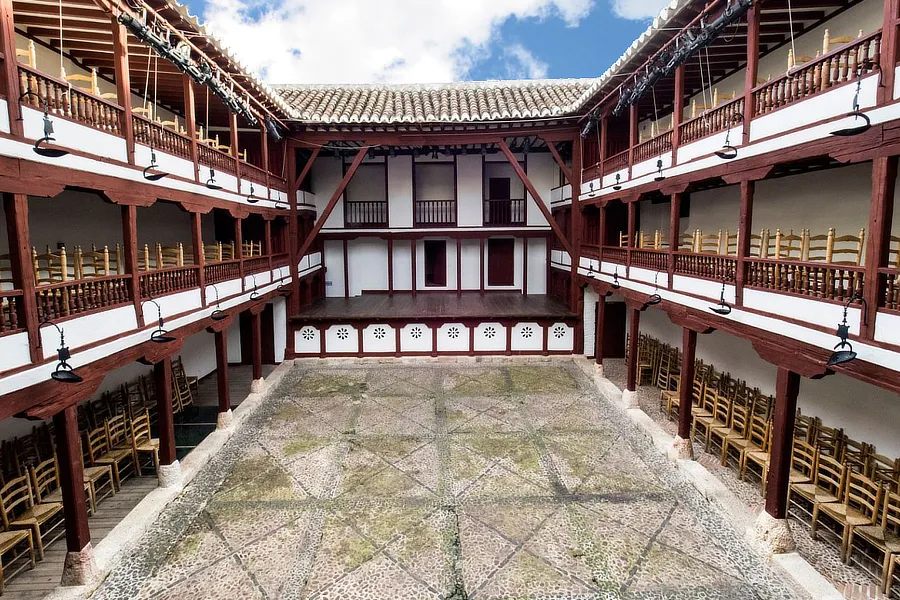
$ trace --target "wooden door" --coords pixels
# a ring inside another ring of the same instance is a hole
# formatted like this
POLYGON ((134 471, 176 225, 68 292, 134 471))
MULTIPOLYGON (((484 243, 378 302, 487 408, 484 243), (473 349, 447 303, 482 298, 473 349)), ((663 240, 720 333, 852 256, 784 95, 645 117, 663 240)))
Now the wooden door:
POLYGON ((492 238, 488 240, 488 286, 510 286, 514 285, 515 258, 515 239, 496 239, 492 238))
POLYGON ((276 364, 274 340, 275 333, 274 328, 274 304, 267 304, 260 316, 261 320, 261 355, 262 363, 267 364, 276 364))
POLYGON ((603 331, 603 354, 604 358, 625 358, 626 324, 626 306, 624 302, 607 302, 605 309, 605 321, 603 331))
POLYGON ((447 285, 447 271, 446 242, 443 240, 424 240, 424 263, 425 261, 424 278, 425 286, 443 287, 447 285))

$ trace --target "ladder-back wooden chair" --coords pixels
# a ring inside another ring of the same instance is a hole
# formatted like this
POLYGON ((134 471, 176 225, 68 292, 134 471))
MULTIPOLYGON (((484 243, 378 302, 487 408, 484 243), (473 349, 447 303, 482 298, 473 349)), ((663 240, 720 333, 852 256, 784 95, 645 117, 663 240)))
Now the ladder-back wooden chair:
POLYGON ((199 378, 195 376, 188 376, 185 370, 183 361, 181 356, 177 356, 172 359, 172 366, 173 372, 180 381, 185 382, 192 392, 195 395, 199 393, 199 378))
POLYGON ((619 232, 619 247, 630 247, 630 237, 627 232, 619 232))
POLYGON ((845 44, 852 42, 859 38, 863 37, 863 30, 859 28, 857 38, 850 35, 844 35, 832 36, 828 28, 826 28, 823 35, 823 41, 822 54, 824 55, 829 53, 832 49, 833 44, 838 47, 845 44))
POLYGON ((720 427, 728 425, 732 404, 724 394, 714 390, 713 392, 715 400, 712 406, 711 414, 707 415, 703 414, 694 416, 692 426, 691 438, 696 439, 701 431, 704 447, 709 448, 711 430, 716 427, 720 427))
POLYGON ((656 230, 654 234, 654 238, 653 247, 656 249, 665 249, 669 247, 668 238, 662 231, 656 230))
POLYGON ((740 244, 738 232, 731 232, 727 229, 725 229, 722 239, 722 249, 724 254, 730 256, 737 256, 740 244))
POLYGON ((56 283, 69 281, 75 278, 74 266, 71 263, 65 247, 60 248, 57 252, 53 252, 48 245, 44 254, 38 254, 36 249, 32 247, 32 258, 36 285, 48 285, 56 283))
POLYGON ((774 242, 775 250, 775 258, 779 260, 798 260, 802 258, 803 235, 794 234, 792 230, 785 235, 780 228, 776 230, 774 242))
POLYGON ((768 472, 772 433, 771 421, 763 420, 757 415, 752 415, 749 442, 741 451, 739 465, 739 478, 743 481, 752 464, 759 467, 761 493, 765 495, 766 480, 768 472))
POLYGON ((36 48, 33 40, 29 39, 25 49, 16 48, 16 56, 18 61, 29 67, 36 68, 36 48))
POLYGON ((765 259, 766 258, 770 258, 774 255, 773 241, 770 236, 770 233, 768 229, 762 229, 759 234, 750 234, 750 256, 753 256, 765 259))
POLYGON ((711 447, 718 449, 720 456, 720 462, 724 467, 727 448, 727 440, 731 439, 736 440, 744 440, 748 434, 749 428, 749 419, 750 409, 745 405, 736 403, 731 406, 728 420, 725 425, 719 425, 711 427, 708 434, 707 453, 711 447))
MULTIPOLYGON (((55 456, 29 468, 29 472, 35 501, 38 504, 63 502, 62 491, 59 481, 59 472, 57 460, 55 456)), ((96 504, 93 487, 86 479, 83 484, 88 504, 88 511, 91 516, 96 513, 96 504)))
POLYGON ((151 437, 149 412, 144 411, 144 413, 132 420, 130 424, 130 437, 132 453, 138 476, 141 476, 145 466, 152 466, 154 473, 158 473, 159 463, 158 453, 159 447, 159 439, 151 437), (141 457, 148 454, 150 461, 146 465, 142 465, 141 457))
POLYGON ((105 425, 85 433, 86 444, 90 465, 95 466, 107 466, 112 469, 113 483, 117 491, 121 489, 121 483, 124 478, 123 475, 129 472, 133 466, 131 453, 130 449, 124 448, 115 449, 110 446, 107 430, 105 425))
POLYGON ((222 260, 223 251, 221 242, 217 242, 212 244, 203 244, 205 260, 207 263, 216 262, 221 262, 222 260))
POLYGON ((11 530, 4 526, 0 533, 0 596, 2 594, 7 580, 17 575, 27 568, 34 569, 36 562, 36 558, 34 546, 30 532, 23 530, 11 530), (14 571, 7 573, 7 567, 20 563, 14 571))
POLYGON ((722 246, 722 238, 723 232, 719 229, 716 233, 708 234, 703 234, 701 230, 698 229, 696 233, 696 250, 698 253, 711 254, 720 254, 722 246))
POLYGON ((180 413, 185 411, 194 405, 191 389, 183 368, 175 369, 173 364, 172 375, 173 413, 180 413))
POLYGON ((857 527, 874 525, 879 516, 883 492, 882 487, 867 477, 858 473, 849 472, 845 475, 842 503, 818 503, 814 506, 811 524, 811 536, 816 540, 820 514, 825 513, 836 526, 835 534, 841 538, 841 550, 840 554, 842 562, 846 562, 849 551, 849 540, 853 529, 857 527))
POLYGON ((235 242, 220 242, 221 248, 221 260, 234 260, 237 256, 235 250, 235 242))
POLYGON ((178 242, 175 246, 164 246, 160 244, 157 244, 158 263, 162 268, 171 267, 180 267, 184 266, 184 251, 182 243, 178 242))
POLYGON ((10 481, 0 489, 0 515, 2 515, 4 527, 12 530, 19 529, 26 530, 30 532, 38 560, 42 560, 44 556, 44 549, 65 534, 64 528, 63 507, 62 503, 49 502, 42 504, 35 503, 29 475, 23 475, 10 481))
MULTIPOLYGON (((854 550, 863 555, 866 559, 880 561, 881 569, 881 592, 888 593, 897 562, 896 558, 900 556, 900 495, 893 492, 885 492, 883 500, 879 521, 873 524, 854 527, 850 532, 847 547, 847 560, 854 563, 854 550)), ((868 561, 862 560, 857 563, 863 567, 868 561)))
POLYGON ((159 264, 157 260, 157 256, 155 252, 151 253, 149 245, 145 243, 142 248, 139 249, 138 254, 138 271, 149 271, 157 268, 159 264))
POLYGON ((637 248, 644 249, 653 248, 654 246, 653 236, 651 234, 640 231, 636 234, 637 242, 637 248))
POLYGON ((892 458, 876 453, 873 447, 869 457, 869 462, 866 469, 866 473, 869 477, 885 486, 888 489, 895 492, 900 492, 900 458, 892 458))
POLYGON ((688 233, 683 233, 679 235, 678 249, 679 251, 692 252, 696 252, 696 230, 688 233))
POLYGON ((843 501, 844 486, 846 474, 846 468, 838 461, 832 457, 823 455, 819 452, 816 459, 815 477, 811 483, 800 483, 789 486, 788 502, 789 506, 793 498, 796 506, 811 517, 816 505, 830 503, 838 503, 843 501), (808 509, 794 497, 802 498, 810 505, 808 509))

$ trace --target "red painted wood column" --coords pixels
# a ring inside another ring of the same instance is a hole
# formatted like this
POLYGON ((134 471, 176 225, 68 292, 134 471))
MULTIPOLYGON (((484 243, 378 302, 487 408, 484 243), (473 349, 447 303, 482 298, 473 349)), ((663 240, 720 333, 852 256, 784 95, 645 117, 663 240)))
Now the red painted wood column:
POLYGON ((601 182, 601 188, 602 186, 602 180, 604 173, 604 162, 607 157, 608 147, 608 137, 607 133, 608 123, 608 118, 606 114, 601 116, 600 121, 597 127, 599 127, 599 144, 600 170, 599 175, 601 182))
POLYGON ((480 281, 480 294, 483 295, 485 291, 485 239, 480 237, 480 261, 479 265, 480 281))
POLYGON ((161 487, 169 487, 176 484, 180 478, 174 436, 174 421, 172 401, 173 395, 171 357, 167 356, 154 365, 154 382, 158 414, 159 458, 160 467, 159 478, 161 487))
POLYGON ((876 157, 873 161, 873 169, 872 178, 873 184, 868 227, 868 239, 865 253, 864 296, 867 308, 863 313, 860 331, 861 335, 869 339, 874 339, 877 309, 882 299, 882 278, 877 271, 881 267, 886 266, 889 255, 896 182, 898 170, 898 156, 876 157))
POLYGON ((755 191, 755 181, 743 180, 740 185, 741 191, 737 254, 737 269, 735 275, 735 302, 738 307, 743 305, 743 289, 746 281, 747 269, 747 259, 750 254, 750 247, 752 224, 753 202, 755 191))
POLYGON ((676 253, 678 249, 680 236, 680 218, 683 195, 679 193, 676 193, 671 195, 670 208, 669 237, 670 241, 669 245, 668 264, 668 287, 672 289, 675 269, 676 253))
POLYGON ((264 222, 264 235, 265 239, 264 246, 264 251, 268 258, 268 268, 271 273, 273 267, 272 262, 272 249, 273 245, 272 238, 272 222, 267 219, 264 222))
POLYGON ((417 261, 416 240, 410 240, 411 262, 411 292, 414 299, 417 295, 417 261))
POLYGON ((632 104, 629 108, 629 143, 628 166, 628 178, 630 179, 632 175, 632 170, 634 163, 634 151, 638 138, 638 117, 637 104, 632 104))
POLYGON ((186 73, 183 77, 183 89, 185 112, 185 126, 186 134, 191 138, 191 159, 194 165, 195 181, 199 183, 200 179, 199 172, 199 159, 198 142, 196 133, 196 106, 193 85, 193 80, 186 73))
POLYGON ((800 382, 800 375, 784 367, 777 367, 776 392, 769 468, 767 481, 765 511, 776 519, 785 519, 787 515, 787 496, 791 464, 794 425, 800 382))
POLYGON ((59 472, 59 482, 62 495, 67 554, 61 585, 84 585, 93 574, 93 552, 91 546, 91 537, 88 521, 87 503, 84 487, 84 475, 76 405, 72 405, 53 416, 54 431, 56 436, 56 450, 59 472))
POLYGON ((215 340, 217 384, 219 413, 227 413, 231 411, 231 405, 229 383, 228 363, 226 330, 214 332, 215 340))
POLYGON ((683 328, 681 376, 679 394, 678 430, 674 446, 676 457, 680 459, 693 459, 692 443, 690 435, 691 427, 692 400, 697 336, 697 332, 688 328, 683 328))
MULTIPOLYGON (((584 296, 578 281, 578 269, 580 265, 583 221, 583 216, 580 198, 580 192, 583 173, 583 145, 581 136, 576 134, 573 140, 572 177, 571 229, 571 245, 574 253, 571 257, 572 262, 570 287, 571 293, 570 310, 575 314, 583 317, 584 303, 584 296)), ((574 342, 574 353, 579 354, 584 353, 584 333, 583 318, 579 318, 576 322, 574 342)), ((525 244, 527 251, 527 240, 525 244)))
POLYGON ((117 14, 112 14, 111 19, 111 24, 113 39, 115 75, 117 102, 123 109, 122 120, 122 128, 126 142, 128 164, 135 164, 135 141, 132 114, 130 74, 127 35, 124 25, 120 24, 117 19, 117 14))
POLYGON ((242 291, 247 290, 246 285, 244 268, 243 253, 242 222, 241 217, 234 217, 234 255, 239 261, 239 272, 242 282, 242 291))
POLYGON ((239 182, 239 194, 241 190, 240 184, 241 183, 241 163, 239 155, 238 138, 238 132, 237 117, 235 113, 229 112, 229 127, 231 151, 234 161, 235 176, 239 182))
POLYGON ((882 105, 892 101, 894 88, 895 72, 898 56, 898 16, 900 16, 900 0, 884 0, 883 7, 883 14, 880 73, 882 85, 877 89, 877 104, 882 105))
POLYGON ((636 391, 637 382, 638 345, 640 325, 640 311, 635 308, 629 308, 630 321, 629 328, 627 372, 626 385, 626 391, 633 393, 636 391))
POLYGON ((193 262, 198 268, 198 281, 200 289, 201 301, 203 306, 207 306, 205 276, 205 254, 202 236, 202 224, 201 220, 202 216, 199 212, 190 212, 192 239, 193 262))
POLYGON ((124 205, 122 209, 123 244, 124 253, 125 272, 131 276, 128 282, 136 315, 138 326, 143 328, 144 324, 143 312, 141 305, 140 282, 137 257, 138 253, 137 240, 136 207, 132 205, 124 205))
POLYGON ((637 247, 636 240, 636 221, 637 201, 632 201, 627 204, 628 249, 627 247, 627 266, 631 267, 631 249, 637 247))
POLYGON ((9 246, 11 268, 14 285, 24 292, 20 299, 22 303, 20 314, 24 320, 24 327, 28 334, 30 358, 32 362, 38 362, 42 359, 38 349, 39 340, 39 321, 35 291, 35 276, 30 252, 31 248, 28 215, 28 197, 24 194, 4 194, 3 199, 9 246))
POLYGON ((606 309, 606 296, 600 293, 598 300, 596 315, 595 330, 595 361, 598 366, 602 366, 603 362, 603 340, 605 327, 606 309))
POLYGON ((14 137, 23 137, 23 123, 20 119, 20 109, 19 98, 21 94, 18 73, 18 64, 16 58, 16 46, 15 31, 13 19, 13 0, 0 0, 0 43, 2 52, 5 58, 2 62, 3 75, 2 84, 6 92, 8 107, 10 131, 14 137))
POLYGON ((683 117, 685 96, 684 87, 685 68, 683 64, 676 68, 674 76, 675 87, 674 96, 674 103, 672 125, 672 165, 677 164, 677 154, 680 143, 681 134, 680 129, 683 117))
POLYGON ((608 236, 607 208, 607 204, 604 203, 599 206, 599 222, 598 227, 599 231, 598 250, 598 272, 602 272, 603 253, 603 249, 607 242, 608 236))
POLYGON ((749 144, 750 139, 750 125, 754 115, 753 89, 757 86, 759 54, 760 13, 760 2, 754 2, 747 13, 747 43, 746 47, 747 59, 745 72, 743 122, 743 145, 749 144))
POLYGON ((258 380, 262 379, 261 337, 261 314, 258 312, 254 314, 251 311, 251 345, 252 351, 252 376, 253 380, 258 380))

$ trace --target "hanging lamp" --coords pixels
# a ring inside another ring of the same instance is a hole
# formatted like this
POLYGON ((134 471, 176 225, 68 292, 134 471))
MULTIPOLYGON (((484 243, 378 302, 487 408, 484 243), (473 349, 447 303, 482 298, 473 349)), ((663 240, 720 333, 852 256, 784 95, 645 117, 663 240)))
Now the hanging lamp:
POLYGON ((613 190, 618 191, 622 189, 621 180, 621 175, 620 173, 616 173, 615 179, 616 183, 612 186, 613 190))
POLYGON ((850 334, 850 330, 847 318, 849 305, 855 300, 859 299, 862 303, 864 311, 864 319, 867 311, 866 300, 862 298, 855 292, 843 307, 843 317, 836 330, 836 335, 840 341, 834 348, 832 353, 826 363, 828 367, 843 364, 851 361, 857 358, 857 354, 853 349, 852 345, 848 340, 850 334))
POLYGON ((156 306, 157 312, 157 329, 151 333, 150 340, 155 343, 167 343, 177 340, 174 336, 169 335, 168 331, 164 329, 164 320, 162 315, 160 306, 156 300, 150 297, 142 303, 142 305, 148 302, 152 303, 156 306))
POLYGON ((216 285, 210 283, 210 287, 214 289, 216 297, 216 303, 215 308, 210 315, 210 318, 215 321, 220 321, 226 318, 227 314, 221 310, 220 305, 219 294, 216 285))
POLYGON ((662 181, 667 178, 662 174, 663 162, 661 158, 657 160, 656 164, 657 168, 657 174, 654 178, 654 181, 662 181))
POLYGON ((742 120, 742 116, 736 113, 729 121, 724 144, 722 148, 714 153, 716 156, 724 160, 734 160, 738 155, 738 149, 730 143, 730 134, 732 126, 732 122, 738 122, 742 120))
POLYGON ((254 195, 255 191, 254 187, 251 181, 249 193, 246 199, 248 203, 253 204, 259 203, 260 199, 254 195))
POLYGON ((36 93, 30 90, 23 93, 19 98, 20 104, 22 99, 32 95, 36 99, 43 110, 43 137, 35 141, 33 147, 33 151, 39 155, 50 158, 57 158, 68 155, 69 151, 58 148, 50 148, 43 145, 57 140, 53 137, 54 129, 53 124, 49 114, 49 106, 47 102, 36 93))
MULTIPOLYGON (((82 377, 74 371, 74 368, 67 362, 71 357, 71 353, 65 343, 64 332, 57 324, 49 320, 41 322, 38 329, 47 324, 53 325, 57 330, 60 337, 57 352, 57 358, 58 362, 55 369, 51 374, 51 379, 64 383, 78 383, 83 381, 82 377)), ((38 342, 40 347, 40 336, 38 336, 38 342)))
POLYGON ((861 124, 845 128, 830 132, 830 135, 840 137, 848 137, 858 135, 868 131, 871 127, 871 121, 869 117, 860 110, 859 99, 861 90, 862 76, 862 65, 857 65, 857 84, 852 105, 852 110, 846 117, 854 117, 854 122, 862 120, 861 124))
POLYGON ((709 310, 717 314, 722 315, 727 315, 732 312, 732 308, 730 304, 728 304, 725 298, 726 288, 726 283, 724 279, 723 279, 720 297, 720 300, 717 306, 709 307, 709 310))

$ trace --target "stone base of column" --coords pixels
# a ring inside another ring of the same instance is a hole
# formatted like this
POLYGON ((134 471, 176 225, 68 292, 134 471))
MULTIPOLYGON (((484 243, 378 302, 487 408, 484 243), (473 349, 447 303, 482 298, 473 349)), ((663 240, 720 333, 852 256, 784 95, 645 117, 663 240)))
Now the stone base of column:
POLYGON ((164 488, 175 487, 179 485, 181 481, 181 468, 179 460, 175 460, 171 465, 160 465, 158 471, 158 476, 159 486, 164 488))
POLYGON ((602 364, 596 364, 595 362, 595 374, 601 377, 604 377, 604 369, 602 364))
POLYGON ((232 425, 233 419, 233 414, 231 409, 229 409, 225 412, 219 412, 217 416, 217 424, 216 429, 221 430, 228 429, 232 425))
POLYGON ((97 577, 97 572, 95 564, 92 545, 89 543, 79 551, 68 551, 65 557, 63 570, 61 580, 61 585, 66 586, 79 586, 88 584, 97 577))
POLYGON ((622 393, 622 402, 626 409, 633 409, 640 408, 636 391, 631 391, 626 389, 622 393))
POLYGON ((264 390, 265 382, 266 381, 262 378, 252 380, 250 389, 251 393, 259 393, 264 390))
POLYGON ((751 543, 765 555, 780 554, 794 551, 796 547, 788 520, 775 518, 764 510, 759 515, 754 523, 748 530, 748 537, 751 543))
POLYGON ((671 460, 693 460, 694 458, 692 443, 692 439, 684 439, 676 435, 667 452, 668 456, 671 460))

